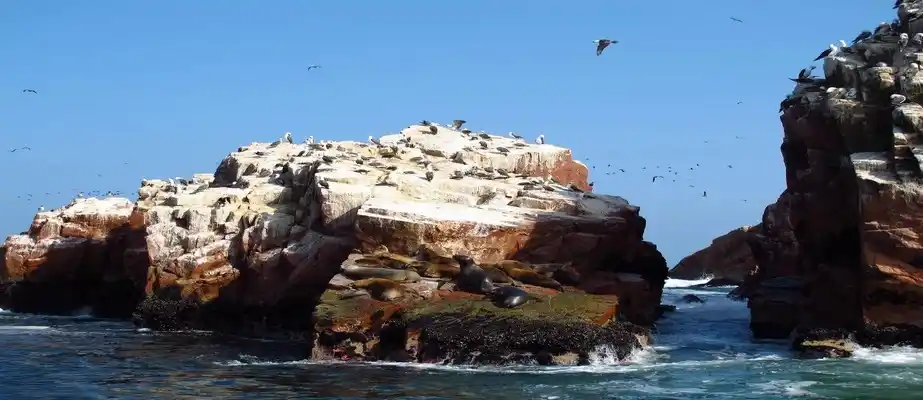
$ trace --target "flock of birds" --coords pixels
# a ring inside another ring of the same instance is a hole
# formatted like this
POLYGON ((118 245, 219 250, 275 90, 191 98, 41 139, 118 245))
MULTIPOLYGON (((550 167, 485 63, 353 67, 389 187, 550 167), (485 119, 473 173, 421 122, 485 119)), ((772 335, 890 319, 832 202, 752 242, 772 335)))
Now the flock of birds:
MULTIPOLYGON (((886 61, 890 58, 884 49, 874 45, 884 43, 897 44, 897 49, 902 52, 908 49, 915 51, 923 51, 923 33, 916 33, 911 37, 907 32, 907 25, 897 18, 889 22, 883 21, 873 30, 864 30, 854 38, 851 45, 844 40, 839 40, 838 44, 831 44, 812 61, 817 61, 840 56, 850 57, 860 65, 861 69, 890 67, 886 61)), ((824 99, 838 99, 856 100, 859 95, 857 88, 845 88, 832 86, 837 83, 830 80, 831 71, 824 71, 824 78, 811 75, 817 67, 812 65, 801 70, 796 78, 789 78, 798 85, 780 104, 779 113, 784 112, 787 108, 799 104, 810 104, 809 93, 817 93, 824 99)), ((923 17, 923 9, 915 8, 912 0, 896 0, 893 7, 904 20, 909 21, 923 17)), ((911 77, 919 73, 921 69, 920 63, 910 62, 902 74, 911 77)), ((898 93, 889 95, 891 105, 895 106, 903 103, 907 100, 906 96, 898 93)), ((896 80, 896 84, 900 86, 900 80, 896 80)))
MULTIPOLYGON (((480 147, 485 150, 488 145, 489 135, 482 133, 473 136, 470 130, 462 129, 462 125, 467 122, 463 120, 456 120, 451 124, 451 128, 470 136, 472 140, 477 140, 480 147)), ((596 55, 600 57, 609 46, 619 43, 616 39, 600 38, 592 41, 596 46, 596 55)), ((658 179, 663 180, 671 179, 674 183, 680 171, 667 166, 663 175, 653 175, 651 182, 656 183, 658 179)), ((105 191, 96 190, 85 193, 77 191, 77 197, 94 196, 118 196, 123 193, 116 191, 105 191)), ((12 153, 33 150, 28 145, 9 149, 8 152, 12 153)), ((606 175, 612 175, 618 172, 627 173, 626 169, 622 168, 613 169, 610 163, 606 175)), ((23 194, 16 198, 32 201, 38 196, 31 194, 23 194)), ((832 46, 820 57, 834 55, 839 50, 832 46)), ((433 174, 431 165, 426 164, 426 179, 432 179, 433 174)), ((450 176, 454 179, 460 179, 464 176, 471 173, 478 173, 469 171, 464 173, 456 173, 450 176)), ((26 88, 21 91, 25 94, 39 95, 38 91, 26 88)), ((802 82, 810 78, 803 70, 799 77, 798 82, 802 82)), ((534 140, 538 144, 545 144, 545 135, 540 135, 534 140)), ((369 140, 373 145, 383 146, 378 140, 370 135, 369 140)), ((426 121, 421 121, 422 125, 431 127, 435 135, 436 126, 426 121)), ((322 65, 310 65, 305 69, 309 71, 322 68, 322 65)), ((510 131, 509 136, 514 139, 521 140, 522 136, 510 131)), ((495 172, 505 176, 509 176, 509 172, 499 169, 491 172, 495 172)), ((292 141, 291 133, 287 132, 282 140, 292 141)), ((569 184, 568 189, 583 192, 574 185, 569 184)), ((745 21, 735 17, 729 19, 737 23, 742 23, 745 21)), ((509 150, 499 146, 496 151, 509 153, 509 150)), ((46 192, 47 196, 63 194, 60 192, 46 192)), ((305 140, 310 144, 315 145, 312 136, 305 140)), ((914 42, 923 41, 923 34, 919 38, 914 36, 914 42)), ((701 166, 696 163, 695 167, 689 167, 690 172, 701 166)), ((703 191, 701 197, 708 197, 707 191, 703 191)), ((40 206, 38 211, 45 211, 44 206, 40 206)), ((641 167, 641 171, 647 171, 648 167, 641 167)), ((179 178, 169 180, 173 182, 182 180, 179 178)), ((547 186, 547 182, 542 181, 540 184, 547 186)), ((595 170, 597 166, 589 166, 595 170)), ((696 186, 690 184, 689 187, 693 188, 696 186)), ((321 186, 327 182, 320 182, 321 186)), ((661 169, 660 165, 654 168, 661 169)), ((736 139, 742 139, 738 135, 736 139)), ((733 168, 729 164, 727 168, 733 168)))

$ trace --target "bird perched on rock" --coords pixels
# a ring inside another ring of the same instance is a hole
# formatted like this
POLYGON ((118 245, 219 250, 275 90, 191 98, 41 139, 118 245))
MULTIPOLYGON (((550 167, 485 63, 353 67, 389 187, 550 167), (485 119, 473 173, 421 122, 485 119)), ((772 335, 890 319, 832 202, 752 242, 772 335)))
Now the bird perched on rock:
POLYGON ((383 146, 382 145, 381 142, 370 135, 368 138, 369 142, 379 147, 383 146))
POLYGON ((519 139, 523 139, 523 137, 519 135, 514 133, 515 132, 509 132, 509 136, 514 139, 521 140, 519 139))
POLYGON ((899 46, 899 49, 902 50, 906 47, 909 41, 909 35, 906 33, 901 33, 899 36, 898 42, 899 46))
POLYGON ((434 177, 434 172, 432 167, 431 164, 426 164, 425 171, 425 179, 428 181, 432 181, 434 177))
POLYGON ((293 143, 292 133, 290 132, 285 132, 284 136, 283 137, 284 141, 288 142, 289 143, 293 143))
POLYGON ((322 188, 329 189, 329 184, 325 179, 321 178, 317 180, 318 185, 322 187, 322 188))
POLYGON ((836 55, 839 50, 834 44, 830 44, 828 49, 824 50, 813 60, 816 61, 826 57, 836 55))
POLYGON ((545 144, 545 135, 541 134, 535 139, 535 143, 540 144, 545 144))
POLYGON ((899 94, 892 94, 890 97, 891 103, 895 105, 901 104, 905 102, 907 100, 906 96, 899 94))
POLYGON ((860 42, 873 36, 873 32, 866 30, 861 32, 853 39, 852 44, 856 44, 860 42))
POLYGON ((453 120, 452 125, 452 129, 454 130, 458 130, 468 121, 463 120, 453 120))
POLYGON ((614 44, 619 42, 616 40, 602 39, 598 39, 593 41, 593 43, 597 44, 596 55, 600 56, 603 52, 610 44, 614 44))

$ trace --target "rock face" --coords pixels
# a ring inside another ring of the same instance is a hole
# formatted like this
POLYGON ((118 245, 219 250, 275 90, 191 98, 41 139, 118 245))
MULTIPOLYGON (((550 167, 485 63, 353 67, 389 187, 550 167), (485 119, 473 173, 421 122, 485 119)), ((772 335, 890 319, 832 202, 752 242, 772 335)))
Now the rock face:
POLYGON ((761 232, 761 226, 745 226, 731 231, 726 234, 714 239, 709 246, 682 259, 670 272, 670 278, 692 280, 711 276, 714 282, 725 284, 740 284, 750 275, 756 271, 757 264, 749 245, 749 236, 761 232))
MULTIPOLYGON (((921 164, 923 153, 923 112, 921 92, 923 77, 918 64, 923 56, 919 44, 900 47, 897 32, 907 32, 911 38, 923 30, 922 20, 909 21, 912 8, 921 6, 920 1, 903 3, 899 9, 900 23, 886 29, 881 36, 852 46, 852 52, 843 52, 824 59, 825 82, 800 84, 782 106, 786 107, 781 117, 785 133, 781 149, 785 163, 787 187, 777 203, 766 208, 763 218, 763 231, 750 241, 760 269, 749 284, 753 290, 749 302, 752 313, 751 328, 758 337, 786 337, 796 328, 801 331, 851 332, 860 343, 879 344, 908 343, 922 345, 923 307, 923 248, 923 198, 921 164), (903 94, 908 100, 894 107, 888 98, 893 94, 903 94), (821 85, 840 89, 810 91, 821 85)), ((825 338, 800 333, 815 342, 825 338)))
POLYGON ((64 314, 89 306, 96 315, 117 317, 130 314, 143 296, 143 283, 146 278, 148 262, 143 222, 133 211, 133 203, 121 198, 95 199, 77 199, 63 209, 55 212, 39 212, 26 233, 9 237, 0 249, 0 282, 2 307, 21 312, 34 312, 64 314))
MULTIPOLYGON (((531 357, 545 363, 578 362, 599 346, 615 347, 622 356, 646 340, 646 331, 631 324, 648 325, 656 319, 667 268, 656 246, 643 240, 645 222, 638 209, 621 198, 590 193, 587 167, 572 159, 569 149, 484 134, 462 132, 433 124, 412 126, 397 134, 380 137, 380 144, 345 142, 292 144, 288 142, 254 143, 229 155, 212 175, 198 175, 186 182, 144 181, 133 209, 127 200, 104 200, 125 205, 121 214, 145 262, 131 265, 133 292, 146 294, 135 314, 137 322, 156 329, 213 329, 253 335, 292 334, 314 342, 315 357, 347 355, 352 358, 497 362, 531 357), (465 253, 482 266, 496 284, 517 286, 532 294, 533 300, 518 309, 501 309, 480 295, 466 294, 453 286, 460 267, 450 257, 465 253), (471 331, 467 343, 452 335, 471 331)), ((9 282, 24 282, 14 271, 24 270, 19 243, 41 243, 35 223, 28 235, 14 236, 7 241, 4 269, 9 282)), ((33 271, 43 269, 43 246, 28 247, 33 271)), ((120 254, 127 249, 109 240, 98 244, 110 254, 120 254)), ((47 217, 62 222, 76 204, 47 217)), ((96 225, 103 236, 112 234, 114 223, 96 225)), ((69 276, 83 277, 80 270, 70 269, 69 276)), ((69 232, 61 231, 62 241, 72 240, 69 232)), ((96 214, 112 213, 108 207, 96 214)))

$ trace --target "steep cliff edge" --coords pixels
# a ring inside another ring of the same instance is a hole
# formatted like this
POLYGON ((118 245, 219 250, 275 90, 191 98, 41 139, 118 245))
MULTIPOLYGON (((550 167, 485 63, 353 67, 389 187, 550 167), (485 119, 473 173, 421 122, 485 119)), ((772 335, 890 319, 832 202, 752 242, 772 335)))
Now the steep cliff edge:
POLYGON ((137 304, 136 321, 156 329, 212 329, 251 335, 284 335, 312 341, 316 357, 345 356, 362 359, 437 360, 488 362, 517 361, 527 356, 545 363, 577 362, 598 346, 613 346, 623 356, 647 340, 647 332, 633 324, 650 325, 656 318, 667 267, 656 246, 643 240, 645 223, 637 208, 621 198, 590 193, 587 167, 572 159, 570 149, 436 126, 414 125, 375 144, 351 142, 303 143, 252 143, 227 156, 213 175, 197 175, 188 181, 144 181, 135 204, 123 199, 80 199, 59 211, 38 214, 29 233, 10 237, 3 247, 2 278, 9 294, 0 306, 20 310, 65 312, 86 305, 121 304, 120 315, 137 304), (536 300, 515 309, 501 309, 480 295, 465 293, 453 285, 460 270, 452 255, 469 254, 499 284, 513 285, 529 292, 536 300), (82 293, 98 293, 83 283, 100 281, 101 276, 124 284, 124 297, 104 301, 71 296, 46 309, 37 299, 54 298, 57 283, 64 282, 82 293), (53 262, 74 259, 74 245, 107 255, 102 261, 85 255, 81 263, 53 262), (48 279, 45 270, 60 271, 48 279))
POLYGON ((923 106, 923 76, 920 72, 923 20, 915 19, 921 2, 905 2, 898 8, 899 21, 879 26, 873 36, 824 58, 824 78, 803 79, 782 105, 783 142, 781 148, 786 169, 787 190, 763 213, 763 232, 752 237, 751 245, 760 269, 748 284, 750 288, 751 327, 756 337, 787 337, 795 329, 797 338, 840 337, 852 333, 861 344, 907 343, 922 346, 923 308, 923 243, 919 237, 923 229, 923 176, 919 162, 923 161, 923 106))

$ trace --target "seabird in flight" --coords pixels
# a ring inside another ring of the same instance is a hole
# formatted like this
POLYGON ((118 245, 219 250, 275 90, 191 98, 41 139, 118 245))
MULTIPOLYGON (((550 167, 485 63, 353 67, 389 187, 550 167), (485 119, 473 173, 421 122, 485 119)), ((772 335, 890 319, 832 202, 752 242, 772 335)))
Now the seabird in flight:
POLYGON ((616 40, 602 39, 598 39, 593 41, 593 43, 597 44, 597 46, 596 55, 599 56, 603 53, 604 49, 608 47, 611 44, 616 44, 619 42, 616 40))
POLYGON ((21 91, 24 93, 31 93, 38 94, 37 91, 36 91, 32 89, 25 89, 21 91))
POLYGON ((731 20, 739 23, 743 23, 743 21, 739 19, 734 17, 730 17, 731 20))

